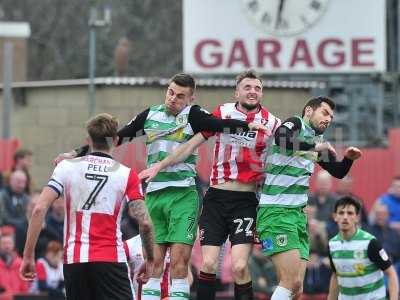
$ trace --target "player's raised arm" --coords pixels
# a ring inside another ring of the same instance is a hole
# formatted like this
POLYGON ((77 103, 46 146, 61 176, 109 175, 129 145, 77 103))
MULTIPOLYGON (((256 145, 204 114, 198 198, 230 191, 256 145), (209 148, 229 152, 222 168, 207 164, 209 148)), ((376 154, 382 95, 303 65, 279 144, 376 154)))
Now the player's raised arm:
MULTIPOLYGON (((126 125, 119 130, 117 134, 118 138, 117 146, 118 146, 126 142, 130 142, 134 138, 142 136, 145 134, 144 130, 144 126, 147 116, 149 112, 149 109, 147 109, 139 114, 126 125)), ((53 161, 54 165, 56 165, 60 162, 65 159, 71 159, 76 157, 80 157, 86 155, 89 151, 89 146, 86 144, 68 152, 59 154, 53 161)))
POLYGON ((329 172, 333 176, 340 179, 346 176, 350 169, 354 161, 358 159, 362 156, 362 151, 355 147, 350 147, 345 150, 344 157, 342 161, 337 161, 337 157, 329 152, 328 156, 325 160, 323 156, 322 159, 318 163, 321 167, 329 172))

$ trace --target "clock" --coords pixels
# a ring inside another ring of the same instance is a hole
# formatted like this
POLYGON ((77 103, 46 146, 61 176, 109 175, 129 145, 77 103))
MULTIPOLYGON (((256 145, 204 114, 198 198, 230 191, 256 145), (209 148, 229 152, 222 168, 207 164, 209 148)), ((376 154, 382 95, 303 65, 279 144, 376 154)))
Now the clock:
POLYGON ((261 30, 269 34, 276 36, 290 36, 302 33, 314 26, 325 12, 328 6, 329 0, 241 0, 244 7, 244 10, 252 22, 261 30))

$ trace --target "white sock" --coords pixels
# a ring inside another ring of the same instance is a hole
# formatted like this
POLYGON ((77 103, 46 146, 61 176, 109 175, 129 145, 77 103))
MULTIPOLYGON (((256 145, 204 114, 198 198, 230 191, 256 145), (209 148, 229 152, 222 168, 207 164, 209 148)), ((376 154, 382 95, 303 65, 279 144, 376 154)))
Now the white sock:
POLYGON ((190 296, 190 289, 189 284, 186 278, 184 279, 172 279, 172 281, 170 289, 170 297, 175 300, 189 300, 190 296))
POLYGON ((274 292, 271 297, 271 300, 291 300, 292 298, 292 293, 290 290, 280 286, 277 286, 274 292))
POLYGON ((142 286, 141 300, 160 300, 161 298, 161 284, 160 286, 161 279, 159 278, 150 278, 146 284, 142 286))

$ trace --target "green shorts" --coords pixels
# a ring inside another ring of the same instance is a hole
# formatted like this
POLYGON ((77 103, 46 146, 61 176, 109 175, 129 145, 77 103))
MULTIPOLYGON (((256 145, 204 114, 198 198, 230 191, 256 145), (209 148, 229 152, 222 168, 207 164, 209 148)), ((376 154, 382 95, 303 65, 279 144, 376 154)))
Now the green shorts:
POLYGON ((258 234, 262 243, 262 249, 265 254, 269 256, 278 253, 294 249, 298 249, 302 259, 309 260, 309 237, 307 229, 307 218, 303 207, 291 208, 272 206, 263 206, 258 209, 256 225, 258 234))
POLYGON ((170 187, 148 193, 144 199, 154 226, 155 238, 155 242, 159 244, 168 243, 180 243, 192 245, 196 238, 199 203, 198 194, 195 186, 188 187, 170 187))

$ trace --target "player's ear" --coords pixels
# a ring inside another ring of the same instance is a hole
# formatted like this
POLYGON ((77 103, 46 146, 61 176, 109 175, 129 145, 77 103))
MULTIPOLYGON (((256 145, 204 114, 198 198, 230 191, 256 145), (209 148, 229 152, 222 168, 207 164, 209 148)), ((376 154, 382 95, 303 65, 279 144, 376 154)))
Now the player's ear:
POLYGON ((236 89, 234 93, 234 98, 236 99, 239 95, 239 93, 237 89, 236 89))
POLYGON ((89 151, 93 151, 92 148, 93 150, 93 145, 92 140, 89 135, 87 136, 86 136, 85 140, 87 144, 88 144, 90 149, 92 149, 89 151))
POLYGON ((356 216, 356 220, 357 224, 360 224, 360 215, 362 214, 358 213, 356 216))
POLYGON ((337 213, 335 212, 333 212, 332 215, 333 220, 336 222, 338 222, 337 217, 337 213))
POLYGON ((307 106, 305 109, 305 116, 310 117, 313 111, 313 108, 311 106, 307 106))
POLYGON ((116 147, 118 144, 118 136, 114 136, 116 137, 113 137, 112 142, 114 147, 116 147))

